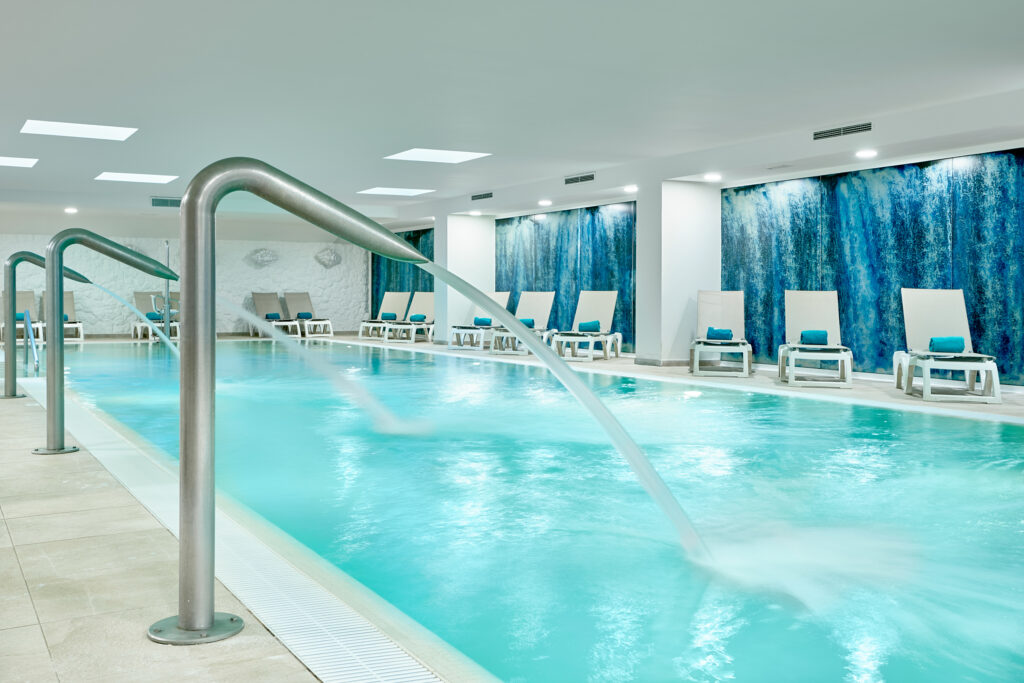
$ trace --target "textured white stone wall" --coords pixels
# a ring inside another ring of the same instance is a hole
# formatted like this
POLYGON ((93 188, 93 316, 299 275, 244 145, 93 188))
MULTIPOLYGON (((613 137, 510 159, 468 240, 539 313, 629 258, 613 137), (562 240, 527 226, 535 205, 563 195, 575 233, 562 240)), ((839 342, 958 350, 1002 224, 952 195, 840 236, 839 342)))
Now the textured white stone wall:
MULTIPOLYGON (((335 331, 357 330, 360 321, 368 316, 368 269, 367 252, 351 245, 341 243, 220 240, 216 247, 218 298, 242 304, 251 310, 251 292, 309 291, 316 315, 331 318, 335 331), (256 249, 269 249, 279 257, 273 264, 261 268, 254 266, 245 257, 256 249), (341 264, 326 269, 313 258, 324 247, 332 247, 342 256, 341 264)), ((85 247, 72 246, 65 253, 65 264, 131 301, 134 291, 163 290, 163 281, 111 260, 85 247)), ((65 288, 74 292, 78 318, 84 323, 87 334, 128 334, 136 317, 121 304, 96 288, 65 280, 65 288)), ((0 234, 0 260, 16 250, 28 250, 44 255, 48 237, 43 235, 21 234, 0 234)), ((120 243, 163 262, 165 258, 164 240, 154 238, 117 238, 120 243)), ((43 271, 33 265, 22 263, 17 272, 19 290, 33 289, 40 298, 45 287, 43 271)), ((241 332, 247 328, 241 319, 219 307, 217 321, 218 332, 241 332)), ((178 240, 170 240, 171 268, 179 270, 178 240)))

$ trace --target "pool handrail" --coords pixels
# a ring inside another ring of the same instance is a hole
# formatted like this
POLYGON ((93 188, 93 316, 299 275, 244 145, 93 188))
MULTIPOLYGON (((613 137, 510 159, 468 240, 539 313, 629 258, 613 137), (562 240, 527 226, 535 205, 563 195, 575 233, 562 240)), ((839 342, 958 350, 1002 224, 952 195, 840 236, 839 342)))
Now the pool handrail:
POLYGON ((150 275, 167 279, 177 280, 178 276, 168 267, 153 259, 89 230, 78 228, 71 228, 58 233, 51 239, 47 247, 45 263, 46 273, 46 292, 45 309, 49 318, 54 324, 48 325, 46 350, 47 412, 47 442, 45 447, 32 450, 38 454, 57 454, 77 451, 78 447, 66 447, 64 439, 64 326, 58 322, 63 320, 64 310, 63 262, 65 249, 73 245, 79 244, 150 275))
POLYGON ((179 614, 155 622, 147 633, 154 642, 182 645, 210 642, 230 637, 244 628, 240 617, 214 611, 214 517, 215 511, 214 438, 216 310, 215 299, 215 210, 227 194, 244 189, 340 238, 385 257, 406 262, 425 263, 429 260, 420 252, 371 219, 297 179, 261 161, 252 158, 236 157, 217 161, 204 168, 192 179, 181 201, 181 287, 179 311, 187 319, 180 332, 180 409, 179 614))
MULTIPOLYGON (((3 399, 24 397, 16 392, 16 316, 17 312, 16 291, 16 268, 21 262, 29 263, 45 269, 46 263, 44 257, 29 251, 18 251, 13 253, 5 260, 4 269, 4 288, 7 293, 7 300, 4 308, 5 328, 4 350, 5 364, 5 381, 3 399)), ((86 284, 91 284, 90 280, 85 276, 65 266, 63 273, 66 278, 86 284)))

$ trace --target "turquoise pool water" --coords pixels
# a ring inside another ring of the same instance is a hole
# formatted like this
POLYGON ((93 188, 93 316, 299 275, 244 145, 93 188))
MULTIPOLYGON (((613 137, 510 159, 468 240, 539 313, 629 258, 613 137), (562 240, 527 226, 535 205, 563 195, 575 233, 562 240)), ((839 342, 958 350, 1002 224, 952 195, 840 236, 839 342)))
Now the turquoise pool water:
MULTIPOLYGON (((254 342, 218 344, 217 486, 348 573, 505 681, 1003 681, 1024 679, 1024 427, 651 381, 592 376, 589 381, 640 443, 700 529, 712 536, 761 527, 869 529, 897 538, 913 559, 909 572, 863 586, 835 585, 836 598, 814 613, 783 597, 753 593, 716 580, 685 563, 670 527, 587 415, 543 369, 337 344, 316 351, 364 385, 399 415, 431 423, 432 433, 419 437, 375 435, 364 415, 283 347, 254 342)), ((84 398, 177 457, 177 365, 166 351, 146 346, 90 345, 68 351, 69 385, 84 398)))

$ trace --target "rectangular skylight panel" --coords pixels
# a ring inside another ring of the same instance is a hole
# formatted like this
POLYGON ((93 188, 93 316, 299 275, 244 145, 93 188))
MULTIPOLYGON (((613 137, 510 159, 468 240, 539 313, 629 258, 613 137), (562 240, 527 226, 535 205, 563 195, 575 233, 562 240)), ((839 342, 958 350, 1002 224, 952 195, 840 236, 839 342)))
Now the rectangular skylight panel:
POLYGON ((374 187, 357 192, 360 194, 375 195, 404 196, 411 197, 433 192, 435 191, 431 189, 399 188, 392 187, 374 187))
POLYGON ((21 129, 20 133, 96 139, 124 141, 139 129, 135 128, 63 122, 32 120, 27 120, 21 129))
POLYGON ((144 183, 166 184, 178 178, 178 176, 174 175, 142 174, 138 173, 104 172, 96 176, 95 180, 144 183))
POLYGON ((38 159, 34 158, 8 157, 4 156, 0 156, 0 166, 31 168, 38 162, 38 159))
POLYGON ((456 164, 488 156, 491 153, 485 153, 419 148, 414 148, 384 158, 386 159, 456 164))

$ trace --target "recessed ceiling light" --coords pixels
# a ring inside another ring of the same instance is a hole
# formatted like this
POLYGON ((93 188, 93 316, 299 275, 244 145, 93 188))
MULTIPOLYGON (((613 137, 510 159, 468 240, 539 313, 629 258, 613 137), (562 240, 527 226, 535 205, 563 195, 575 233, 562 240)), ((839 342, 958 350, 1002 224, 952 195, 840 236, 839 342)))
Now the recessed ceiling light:
POLYGON ((20 167, 29 168, 33 167, 38 161, 38 159, 32 158, 8 157, 0 157, 0 166, 20 167))
POLYGON ((722 180, 722 174, 715 172, 708 172, 703 175, 703 180, 711 182, 717 182, 722 180))
POLYGON ((534 220, 544 220, 548 217, 547 216, 546 214, 540 213, 541 214, 536 214, 530 217, 534 220))
POLYGON ((871 149, 863 149, 856 152, 855 156, 860 159, 870 159, 875 158, 878 154, 877 150, 871 149))
POLYGON ((64 209, 64 213, 69 214, 77 214, 79 210, 75 207, 67 207, 64 209))
POLYGON ((394 187, 373 187, 358 192, 359 194, 378 195, 405 196, 415 196, 433 192, 435 191, 431 189, 399 188, 394 187))
POLYGON ((552 201, 548 199, 543 199, 538 201, 538 205, 543 207, 547 207, 552 205, 552 201))
POLYGON ((478 210, 474 210, 469 212, 469 215, 474 216, 481 216, 482 212, 478 210))
POLYGON ((384 157, 384 159, 428 162, 456 164, 488 156, 490 153, 467 152, 461 151, 418 148, 414 148, 396 154, 384 157))
POLYGON ((85 138, 124 141, 138 130, 137 128, 49 121, 27 120, 21 129, 21 133, 85 138))
POLYGON ((634 184, 629 184, 631 185, 624 186, 623 189, 626 193, 634 193, 638 192, 638 186, 634 184))
POLYGON ((141 174, 137 173, 107 172, 103 172, 94 179, 96 180, 126 182, 164 184, 171 182, 179 177, 175 175, 141 174))

